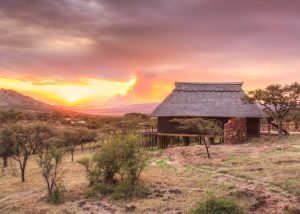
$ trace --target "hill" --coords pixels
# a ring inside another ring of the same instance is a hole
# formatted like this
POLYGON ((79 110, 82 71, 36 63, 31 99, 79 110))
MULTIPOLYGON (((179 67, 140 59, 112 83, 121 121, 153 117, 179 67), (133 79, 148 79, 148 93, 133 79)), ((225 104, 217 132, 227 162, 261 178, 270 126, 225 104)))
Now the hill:
POLYGON ((11 109, 11 108, 19 110, 36 111, 44 112, 57 111, 67 113, 73 113, 77 114, 79 113, 83 114, 104 115, 123 115, 127 113, 135 112, 146 113, 146 114, 151 113, 158 104, 159 103, 149 103, 141 104, 125 105, 117 107, 111 108, 99 108, 89 107, 83 108, 77 107, 57 106, 51 105, 41 101, 39 101, 31 97, 10 89, 0 89, 0 109, 11 109))
POLYGON ((7 89, 0 89, 0 108, 5 109, 12 109, 10 108, 25 110, 44 111, 46 111, 57 110, 58 108, 37 100, 36 100, 29 96, 24 95, 13 90, 7 89))

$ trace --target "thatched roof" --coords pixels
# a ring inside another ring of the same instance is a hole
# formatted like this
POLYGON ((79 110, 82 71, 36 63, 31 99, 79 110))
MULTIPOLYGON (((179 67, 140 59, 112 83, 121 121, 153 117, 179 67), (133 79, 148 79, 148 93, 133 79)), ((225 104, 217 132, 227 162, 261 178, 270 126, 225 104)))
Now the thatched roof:
POLYGON ((175 82, 176 87, 152 113, 151 116, 162 117, 188 116, 209 117, 266 117, 265 113, 255 104, 244 104, 241 99, 246 93, 241 89, 243 82, 208 83, 197 83, 175 82))

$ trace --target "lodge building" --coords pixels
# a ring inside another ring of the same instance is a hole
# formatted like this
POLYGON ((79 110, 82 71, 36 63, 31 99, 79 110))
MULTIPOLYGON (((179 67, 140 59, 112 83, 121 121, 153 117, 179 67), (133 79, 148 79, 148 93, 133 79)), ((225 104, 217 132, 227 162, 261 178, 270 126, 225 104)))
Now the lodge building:
POLYGON ((176 118, 189 118, 198 117, 217 120, 223 127, 224 133, 222 137, 223 143, 238 143, 243 141, 249 136, 260 136, 260 118, 266 117, 266 115, 262 109, 256 104, 243 103, 242 98, 246 95, 242 88, 242 82, 222 82, 218 83, 184 82, 176 82, 174 90, 165 98, 151 114, 152 117, 157 117, 158 122, 156 136, 158 145, 160 141, 169 141, 177 137, 185 137, 185 138, 198 136, 190 130, 183 131, 178 128, 178 124, 174 123, 172 120, 176 118))

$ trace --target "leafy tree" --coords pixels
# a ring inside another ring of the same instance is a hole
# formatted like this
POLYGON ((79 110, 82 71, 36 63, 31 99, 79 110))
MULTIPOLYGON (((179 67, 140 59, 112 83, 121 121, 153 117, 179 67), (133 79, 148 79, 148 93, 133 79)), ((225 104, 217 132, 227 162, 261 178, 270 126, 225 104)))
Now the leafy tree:
POLYGON ((83 144, 91 142, 96 140, 97 134, 95 131, 90 131, 86 129, 78 128, 74 128, 72 129, 68 129, 59 134, 61 137, 62 143, 68 150, 71 154, 71 159, 73 163, 74 158, 74 154, 76 149, 76 146, 81 146, 81 149, 83 149, 83 144))
POLYGON ((296 81, 294 84, 288 85, 283 86, 279 84, 271 85, 268 86, 264 89, 257 89, 249 92, 243 99, 245 102, 252 103, 258 103, 263 106, 264 106, 267 111, 270 112, 271 116, 276 120, 278 127, 278 136, 282 136, 283 129, 282 125, 283 123, 283 119, 287 116, 288 112, 294 109, 299 105, 300 85, 296 81))
MULTIPOLYGON (((0 131, 0 155, 2 156, 3 160, 3 166, 4 168, 8 166, 8 159, 9 157, 12 153, 12 146, 13 148, 12 140, 8 131, 4 129, 3 129, 1 130, 0 131)), ((14 109, 10 109, 6 111, 0 111, 0 125, 4 126, 10 123, 12 123, 22 119, 23 118, 23 114, 20 112, 14 110, 14 109)))
POLYGON ((82 140, 82 137, 80 133, 74 129, 67 129, 69 130, 65 130, 62 135, 62 138, 64 146, 66 147, 71 154, 71 160, 73 163, 74 158, 74 154, 75 152, 76 146, 81 144, 82 140))
POLYGON ((93 130, 92 131, 87 129, 78 129, 79 134, 80 132, 81 139, 80 146, 81 144, 81 149, 83 152, 84 146, 84 145, 88 143, 90 144, 92 142, 96 141, 97 137, 97 132, 93 130))
POLYGON ((103 194, 113 193, 113 198, 123 198, 132 197, 140 194, 142 189, 138 181, 139 178, 142 171, 146 166, 147 158, 139 140, 139 138, 135 135, 118 136, 114 136, 111 141, 101 146, 101 148, 93 155, 92 159, 84 158, 77 162, 85 166, 88 179, 90 183, 90 189, 93 196, 97 191, 103 194), (117 178, 120 178, 119 183, 117 178))
POLYGON ((7 132, 11 138, 11 140, 13 143, 13 152, 11 157, 16 160, 19 164, 21 172, 21 176, 22 182, 25 182, 25 172, 27 161, 30 155, 36 150, 40 148, 45 140, 50 138, 51 134, 51 130, 47 124, 42 123, 38 122, 28 123, 24 124, 18 123, 11 124, 5 127, 5 132, 7 132))
POLYGON ((294 122, 295 128, 295 129, 299 129, 300 123, 300 107, 297 108, 292 110, 288 113, 287 117, 287 121, 291 121, 294 122))
POLYGON ((209 119, 199 118, 184 118, 180 119, 173 119, 172 122, 179 123, 179 127, 178 128, 184 131, 188 130, 194 133, 198 133, 201 137, 204 142, 205 147, 208 158, 211 158, 209 150, 211 144, 210 140, 207 140, 206 137, 207 136, 211 137, 220 136, 223 134, 223 131, 220 124, 217 121, 209 119))
POLYGON ((3 160, 3 166, 5 169, 8 165, 8 159, 13 153, 13 142, 12 138, 11 133, 8 129, 1 129, 0 132, 0 155, 2 156, 3 160))
POLYGON ((97 171, 99 171, 99 176, 100 174, 103 178, 103 182, 106 183, 113 183, 115 174, 120 171, 120 161, 118 155, 118 151, 120 147, 120 141, 114 140, 112 142, 105 144, 97 151, 93 157, 93 160, 96 164, 97 171))
POLYGON ((147 162, 147 158, 143 149, 141 145, 141 141, 138 135, 134 135, 132 134, 123 139, 119 139, 123 141, 120 145, 119 152, 119 156, 121 167, 121 174, 123 178, 125 177, 128 181, 130 185, 135 185, 139 178, 142 171, 145 167, 147 162))
POLYGON ((40 167, 42 171, 42 175, 47 185, 48 197, 48 201, 57 204, 62 203, 64 199, 64 193, 65 189, 63 184, 62 177, 63 174, 61 169, 62 159, 66 151, 62 148, 57 148, 55 145, 55 141, 54 144, 48 147, 48 146, 42 149, 41 150, 38 156, 38 164, 40 167))
POLYGON ((11 122, 15 122, 23 118, 23 114, 20 112, 13 109, 9 109, 11 110, 4 111, 0 111, 0 119, 1 123, 5 124, 11 122))

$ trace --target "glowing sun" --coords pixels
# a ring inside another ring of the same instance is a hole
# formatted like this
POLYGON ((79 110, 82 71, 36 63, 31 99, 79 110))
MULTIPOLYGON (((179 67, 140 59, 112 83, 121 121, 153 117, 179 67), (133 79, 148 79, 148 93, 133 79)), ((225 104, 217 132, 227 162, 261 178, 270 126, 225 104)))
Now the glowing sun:
POLYGON ((67 97, 66 100, 70 103, 74 103, 79 100, 77 99, 79 98, 71 97, 67 97))

